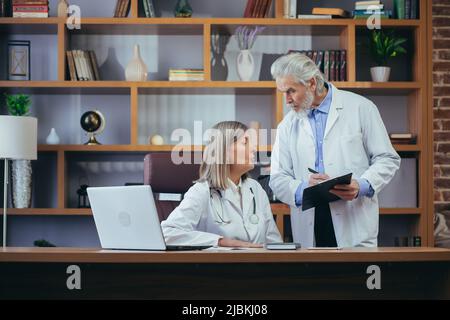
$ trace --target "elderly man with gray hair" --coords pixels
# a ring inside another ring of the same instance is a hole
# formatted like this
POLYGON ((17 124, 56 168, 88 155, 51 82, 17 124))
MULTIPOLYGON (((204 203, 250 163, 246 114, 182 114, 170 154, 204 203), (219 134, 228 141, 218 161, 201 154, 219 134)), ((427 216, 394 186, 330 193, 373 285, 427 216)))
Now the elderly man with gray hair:
POLYGON ((277 198, 291 207, 291 221, 293 240, 300 243, 303 247, 351 247, 360 246, 373 247, 377 246, 379 211, 377 195, 390 181, 400 166, 400 157, 393 148, 377 107, 369 100, 354 93, 338 89, 332 84, 326 82, 323 75, 313 61, 303 54, 296 53, 283 56, 276 60, 270 69, 277 85, 277 89, 285 95, 286 104, 292 109, 278 126, 276 139, 272 154, 270 186, 277 198), (349 172, 353 173, 351 183, 347 185, 336 185, 330 192, 338 196, 340 200, 329 203, 325 201, 314 208, 302 210, 303 189, 317 184, 332 177, 340 176, 349 172))

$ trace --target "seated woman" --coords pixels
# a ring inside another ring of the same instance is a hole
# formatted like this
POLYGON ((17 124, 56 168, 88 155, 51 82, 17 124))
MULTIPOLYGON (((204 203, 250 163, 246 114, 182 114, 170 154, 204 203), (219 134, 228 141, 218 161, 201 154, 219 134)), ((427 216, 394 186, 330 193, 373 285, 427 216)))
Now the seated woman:
POLYGON ((262 247, 263 243, 283 242, 273 218, 269 201, 265 192, 258 182, 248 177, 247 172, 254 168, 256 147, 248 129, 244 124, 232 120, 220 123, 213 127, 210 141, 205 148, 202 163, 200 167, 200 177, 188 191, 180 204, 161 225, 167 245, 203 245, 245 247, 262 247))

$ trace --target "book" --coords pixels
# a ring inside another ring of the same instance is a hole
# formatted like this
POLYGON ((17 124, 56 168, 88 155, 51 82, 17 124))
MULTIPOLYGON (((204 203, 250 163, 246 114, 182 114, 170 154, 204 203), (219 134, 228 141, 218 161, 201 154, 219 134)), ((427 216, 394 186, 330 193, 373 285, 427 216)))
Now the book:
POLYGON ((264 245, 265 249, 270 250, 295 250, 301 248, 301 245, 298 243, 288 242, 286 243, 268 243, 264 245))
POLYGON ((130 2, 132 1, 128 0, 124 0, 124 4, 122 10, 120 14, 120 17, 127 17, 129 13, 130 7, 130 2))
POLYGON ((305 14, 300 14, 296 16, 298 17, 296 18, 301 19, 332 19, 332 15, 323 15, 305 14))
POLYGON ((94 76, 97 81, 101 80, 98 64, 96 56, 95 51, 91 50, 90 52, 89 50, 89 54, 91 61, 91 63, 93 67, 94 76))
POLYGON ((302 210, 304 211, 315 207, 321 204, 329 203, 335 201, 340 200, 339 197, 329 192, 333 187, 339 184, 351 184, 352 172, 344 175, 326 180, 317 184, 318 185, 311 186, 304 189, 302 204, 302 210))
POLYGON ((418 11, 419 5, 418 1, 420 0, 411 0, 411 14, 410 18, 413 19, 417 19, 419 18, 418 11))
POLYGON ((295 19, 297 15, 297 1, 295 0, 290 0, 289 7, 289 18, 291 19, 295 19))
POLYGON ((153 1, 154 0, 146 0, 148 5, 150 16, 151 18, 156 17, 156 13, 155 8, 153 1))
POLYGON ((411 19, 411 0, 405 0, 405 19, 411 19))
POLYGON ((382 4, 378 5, 371 5, 355 6, 355 10, 362 10, 377 11, 382 10, 384 9, 384 5, 382 4))
POLYGON ((396 19, 405 19, 405 0, 394 0, 394 14, 396 19))
POLYGON ((391 137, 389 138, 396 139, 411 139, 413 136, 413 134, 409 133, 392 133, 388 135, 391 137))
POLYGON ((18 18, 48 18, 48 12, 13 12, 13 17, 18 18))
POLYGON ((346 17, 350 16, 350 13, 347 11, 343 9, 337 8, 326 8, 316 7, 312 9, 312 14, 326 15, 330 15, 338 17, 346 17))
POLYGON ((77 79, 75 67, 75 64, 72 53, 69 49, 69 51, 66 51, 67 64, 70 76, 70 80, 72 81, 76 81, 77 79))
POLYGON ((147 0, 142 0, 142 4, 144 9, 145 17, 149 18, 150 17, 150 13, 148 4, 147 0))
POLYGON ((113 17, 119 17, 119 11, 124 0, 117 0, 115 8, 113 17))
POLYGON ((373 1, 367 0, 369 1, 359 1, 355 2, 355 6, 370 5, 377 5, 381 3, 381 1, 379 0, 371 0, 373 1))
POLYGON ((340 55, 340 59, 341 63, 340 64, 340 68, 339 81, 346 81, 347 79, 347 63, 346 58, 347 60, 346 54, 346 50, 341 50, 340 55))

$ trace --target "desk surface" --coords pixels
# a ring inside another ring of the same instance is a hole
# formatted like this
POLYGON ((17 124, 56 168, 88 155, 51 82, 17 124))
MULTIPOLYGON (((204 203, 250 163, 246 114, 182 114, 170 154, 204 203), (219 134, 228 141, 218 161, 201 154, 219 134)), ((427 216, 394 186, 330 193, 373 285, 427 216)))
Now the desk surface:
POLYGON ((353 248, 338 250, 310 250, 302 249, 294 251, 271 251, 260 249, 224 251, 186 251, 172 252, 105 250, 94 248, 32 248, 10 247, 0 249, 0 262, 41 262, 56 263, 60 262, 95 263, 304 263, 337 262, 410 262, 441 261, 450 262, 450 249, 420 247, 416 248, 353 248))

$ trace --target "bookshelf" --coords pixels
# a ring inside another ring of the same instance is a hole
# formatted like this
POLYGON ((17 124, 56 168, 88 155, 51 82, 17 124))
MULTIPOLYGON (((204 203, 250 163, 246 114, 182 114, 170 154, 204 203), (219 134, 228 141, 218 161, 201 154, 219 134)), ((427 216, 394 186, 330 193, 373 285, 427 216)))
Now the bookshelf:
MULTIPOLYGON (((236 43, 230 39, 225 57, 229 63, 228 80, 216 80, 211 63, 211 35, 216 32, 221 36, 232 34, 238 25, 263 25, 267 27, 258 38, 253 49, 257 55, 265 52, 282 53, 292 48, 312 50, 347 49, 347 81, 333 82, 337 87, 367 96, 376 102, 388 129, 409 131, 417 135, 417 143, 412 145, 393 145, 403 158, 412 160, 416 166, 403 175, 416 175, 416 205, 405 207, 388 206, 380 208, 380 238, 384 225, 406 231, 409 236, 421 235, 423 245, 433 245, 432 138, 431 89, 429 84, 431 54, 427 51, 431 27, 431 0, 420 1, 420 20, 382 20, 382 27, 395 29, 407 35, 412 45, 411 57, 405 62, 411 71, 407 77, 400 73, 394 82, 376 83, 366 78, 364 69, 369 67, 362 64, 359 42, 364 36, 365 21, 349 19, 283 19, 283 0, 274 0, 268 18, 241 18, 246 4, 245 0, 218 1, 190 0, 194 13, 193 18, 175 18, 170 16, 170 9, 176 1, 157 1, 162 12, 160 17, 145 18, 138 0, 131 0, 130 14, 125 18, 112 18, 116 0, 105 0, 105 10, 100 11, 88 0, 75 0, 70 2, 82 7, 81 30, 67 30, 64 19, 54 17, 57 0, 50 0, 50 18, 0 18, 0 40, 23 38, 30 38, 40 56, 32 57, 32 64, 42 69, 34 74, 31 81, 7 81, 5 66, 0 66, 0 92, 22 92, 32 95, 34 113, 40 120, 38 168, 50 172, 51 178, 35 186, 35 196, 44 198, 31 209, 10 209, 11 215, 25 217, 56 216, 72 216, 91 217, 91 210, 74 208, 74 192, 80 172, 79 162, 123 162, 135 163, 148 152, 170 152, 173 148, 165 131, 165 145, 155 146, 146 144, 148 135, 155 133, 151 128, 182 127, 197 117, 201 120, 211 113, 211 118, 207 124, 228 118, 248 122, 254 116, 264 129, 274 129, 284 116, 286 109, 273 81, 259 81, 257 77, 247 82, 238 81, 233 63, 237 54, 236 43), (105 75, 102 81, 70 81, 66 64, 65 50, 78 49, 95 50, 100 64, 108 62, 108 46, 115 48, 116 64, 110 64, 100 72, 105 75), (100 106, 107 119, 107 129, 99 138, 102 146, 83 146, 84 137, 78 123, 81 112, 100 106), (114 66, 124 67, 131 57, 134 42, 149 43, 141 48, 141 52, 149 68, 149 80, 144 82, 126 82, 122 72, 111 72, 114 66), (168 67, 204 68, 205 81, 172 82, 167 80, 168 67), (64 145, 43 145, 50 127, 57 126, 62 119, 70 119, 71 124, 57 129, 64 145), (168 121, 169 116, 180 112, 189 118, 185 121, 180 117, 168 121), (224 101, 223 111, 210 106, 217 101, 224 101)), ((272 208, 277 224, 282 232, 288 229, 289 209, 285 204, 273 203, 272 208)), ((140 177, 137 166, 128 178, 125 173, 118 175, 117 185, 140 177)), ((258 151, 262 154, 271 153, 270 142, 259 146, 258 151)), ((188 146, 194 151, 202 151, 201 143, 195 141, 188 146)), ((103 177, 91 182, 92 186, 111 181, 103 177)), ((324 5, 337 7, 335 1, 320 1, 324 5)), ((299 7, 304 3, 311 4, 311 0, 299 0, 299 7)), ((350 6, 353 1, 343 1, 341 6, 350 6)), ((380 243, 393 244, 393 239, 388 239, 380 243)), ((0 53, 3 62, 6 57, 0 53)))

